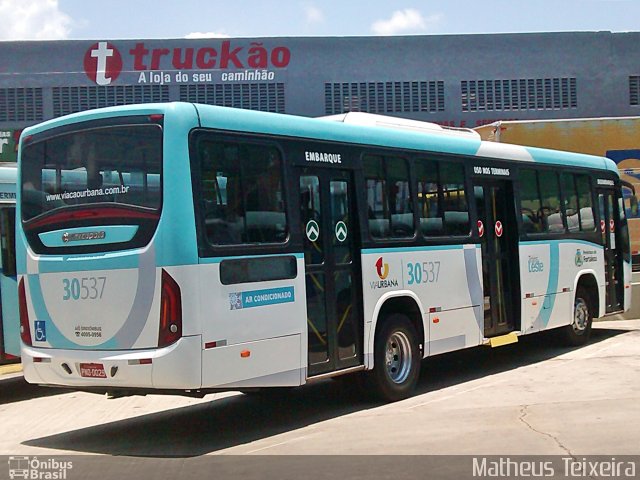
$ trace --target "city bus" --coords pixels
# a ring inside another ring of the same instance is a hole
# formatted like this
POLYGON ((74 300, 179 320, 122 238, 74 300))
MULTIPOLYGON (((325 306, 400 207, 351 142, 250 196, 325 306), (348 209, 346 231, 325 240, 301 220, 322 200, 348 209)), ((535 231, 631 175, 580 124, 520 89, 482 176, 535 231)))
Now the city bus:
POLYGON ((623 184, 623 189, 631 246, 633 271, 640 270, 640 214, 638 210, 638 199, 636 191, 640 192, 640 117, 615 117, 501 121, 475 128, 483 140, 569 151, 607 157, 617 164, 623 184))
POLYGON ((17 260, 23 371, 27 382, 118 395, 155 393, 197 395, 218 391, 291 387, 351 373, 366 390, 389 402, 405 398, 414 391, 423 358, 481 345, 498 346, 518 341, 519 336, 552 330, 573 346, 587 342, 594 318, 629 309, 631 272, 629 240, 617 166, 607 158, 480 141, 478 133, 448 129, 424 123, 357 113, 318 119, 186 103, 115 106, 62 117, 25 129, 20 140, 17 239, 17 260))
POLYGON ((11 163, 0 163, 0 363, 16 362, 20 353, 20 342, 16 269, 15 230, 16 190, 17 173, 16 162, 11 163))

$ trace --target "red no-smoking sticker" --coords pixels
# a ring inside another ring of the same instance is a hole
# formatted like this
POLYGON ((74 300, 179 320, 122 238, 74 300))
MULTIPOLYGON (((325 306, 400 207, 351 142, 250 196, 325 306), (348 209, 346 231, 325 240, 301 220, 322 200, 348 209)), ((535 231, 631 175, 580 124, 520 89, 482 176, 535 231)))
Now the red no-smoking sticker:
POLYGON ((609 222, 609 228, 610 232, 614 232, 615 228, 615 224, 613 219, 610 219, 609 222))
POLYGON ((503 226, 501 222, 502 221, 497 220, 495 224, 495 233, 497 237, 501 237, 503 234, 503 226))
POLYGON ((484 233, 484 225, 482 221, 478 219, 477 224, 479 237, 483 237, 484 233))
POLYGON ((605 224, 605 220, 601 219, 603 220, 600 220, 600 228, 602 233, 605 233, 606 226, 605 224))

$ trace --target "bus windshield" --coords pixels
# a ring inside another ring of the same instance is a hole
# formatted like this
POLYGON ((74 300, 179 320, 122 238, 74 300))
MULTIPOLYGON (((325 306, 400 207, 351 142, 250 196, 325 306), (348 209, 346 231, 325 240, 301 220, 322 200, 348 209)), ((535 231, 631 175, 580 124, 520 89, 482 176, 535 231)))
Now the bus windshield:
POLYGON ((93 206, 100 203, 106 203, 160 210, 161 202, 162 130, 159 125, 119 125, 72 132, 25 145, 22 155, 22 220, 26 222, 34 218, 59 208, 70 206, 93 206))

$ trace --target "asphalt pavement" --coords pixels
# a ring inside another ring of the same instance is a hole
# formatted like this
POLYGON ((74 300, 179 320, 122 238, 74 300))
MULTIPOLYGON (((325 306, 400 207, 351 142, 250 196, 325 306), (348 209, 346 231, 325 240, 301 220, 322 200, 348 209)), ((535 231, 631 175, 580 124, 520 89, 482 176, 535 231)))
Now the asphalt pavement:
POLYGON ((362 397, 347 379, 326 381, 274 395, 247 395, 235 392, 208 395, 201 399, 156 395, 109 399, 104 396, 25 384, 19 373, 0 377, 0 455, 25 455, 96 454, 138 457, 194 457, 223 454, 254 455, 336 455, 340 454, 417 455, 640 455, 640 320, 597 321, 590 344, 573 349, 558 345, 550 335, 543 334, 524 337, 519 343, 494 349, 482 347, 431 358, 424 362, 416 394, 407 400, 385 405, 362 397))

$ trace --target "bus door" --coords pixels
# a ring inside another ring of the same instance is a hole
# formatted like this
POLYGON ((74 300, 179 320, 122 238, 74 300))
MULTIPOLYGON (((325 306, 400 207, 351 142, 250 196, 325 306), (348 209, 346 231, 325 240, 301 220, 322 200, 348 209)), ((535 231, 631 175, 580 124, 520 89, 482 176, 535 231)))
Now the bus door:
POLYGON ((600 229, 604 250, 605 272, 606 290, 605 294, 606 300, 606 313, 609 313, 623 310, 624 300, 623 257, 622 254, 623 241, 621 238, 622 228, 619 228, 620 224, 620 219, 617 196, 615 190, 609 189, 598 188, 598 200, 600 215, 600 229))
POLYGON ((308 376, 313 376, 362 364, 363 329, 360 286, 361 282, 360 251, 353 179, 350 172, 343 170, 304 168, 299 173, 299 190, 301 225, 303 231, 306 279, 308 342, 308 376))
POLYGON ((520 294, 518 268, 518 237, 512 181, 503 180, 491 180, 479 179, 474 181, 474 191, 478 218, 477 231, 481 241, 484 300, 484 334, 486 338, 510 332, 520 326, 518 321, 520 294))
POLYGON ((18 292, 16 276, 15 243, 15 205, 0 205, 0 361, 17 358, 20 353, 20 338, 18 304, 18 292))

